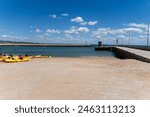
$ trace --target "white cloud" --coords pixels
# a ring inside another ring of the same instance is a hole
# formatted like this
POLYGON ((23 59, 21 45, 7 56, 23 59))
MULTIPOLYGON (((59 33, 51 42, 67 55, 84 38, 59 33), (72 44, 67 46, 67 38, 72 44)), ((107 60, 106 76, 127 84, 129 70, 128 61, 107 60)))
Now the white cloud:
POLYGON ((77 28, 77 26, 71 26, 71 28, 77 28))
POLYGON ((53 14, 54 15, 49 15, 49 17, 56 19, 57 17, 57 15, 53 14))
POLYGON ((90 30, 86 27, 79 27, 77 30, 77 31, 82 32, 89 32, 90 30))
POLYGON ((117 30, 121 32, 119 33, 126 33, 130 31, 131 32, 139 33, 143 33, 143 30, 139 28, 124 28, 117 30))
POLYGON ((111 30, 111 34, 115 35, 118 34, 125 34, 129 32, 139 33, 143 33, 143 30, 139 28, 123 28, 119 29, 113 29, 111 30))
POLYGON ((84 21, 82 17, 77 17, 72 19, 71 18, 71 22, 75 22, 80 23, 84 21))
POLYGON ((126 38, 124 37, 128 36, 128 34, 130 31, 132 35, 136 35, 138 37, 139 34, 143 34, 143 30, 139 28, 122 28, 118 29, 104 28, 100 28, 95 31, 92 31, 92 35, 91 36, 98 38, 103 38, 112 39, 117 37, 118 38, 126 38))
POLYGON ((110 32, 111 34, 111 32, 110 28, 101 28, 97 29, 97 30, 92 32, 93 34, 93 35, 97 36, 108 35, 110 32))
POLYGON ((41 32, 43 32, 39 29, 34 30, 39 33, 41 32))
POLYGON ((73 34, 86 33, 90 31, 91 30, 86 27, 80 27, 78 28, 72 28, 68 30, 65 30, 64 33, 67 34, 73 34))
POLYGON ((71 39, 73 39, 72 35, 68 34, 65 34, 65 37, 71 39))
POLYGON ((76 29, 72 28, 68 30, 63 31, 65 32, 63 33, 70 34, 79 34, 79 33, 76 29))
POLYGON ((56 34, 60 33, 60 31, 55 29, 48 29, 47 28, 46 33, 58 33, 56 34))
POLYGON ((91 21, 87 22, 83 21, 85 22, 81 22, 80 25, 88 25, 93 26, 97 24, 99 22, 97 21, 91 21))
POLYGON ((90 21, 89 20, 88 25, 91 25, 92 26, 97 24, 99 22, 97 21, 90 21))
POLYGON ((147 28, 148 26, 147 25, 142 23, 142 24, 130 23, 129 22, 128 26, 139 28, 147 28))
POLYGON ((142 34, 143 32, 143 30, 139 28, 126 28, 116 29, 104 28, 101 28, 97 29, 98 30, 92 32, 94 36, 95 34, 96 36, 99 35, 104 35, 102 36, 111 35, 118 35, 125 34, 129 32, 139 33, 142 34))
POLYGON ((140 38, 144 38, 144 39, 148 37, 145 35, 139 35, 140 38))
POLYGON ((80 25, 87 25, 89 23, 85 22, 81 22, 80 25))
POLYGON ((3 38, 11 38, 13 36, 9 35, 4 35, 6 34, 0 36, 3 38))
POLYGON ((30 39, 27 37, 21 36, 17 36, 5 34, 1 35, 0 34, 0 39, 6 41, 25 41, 30 39))
POLYGON ((31 26, 28 27, 33 28, 35 27, 31 25, 31 26))
POLYGON ((99 35, 94 37, 101 39, 103 37, 99 35))
POLYGON ((60 18, 69 16, 69 14, 68 13, 64 13, 59 15, 53 14, 48 16, 54 19, 62 19, 60 18), (62 17, 61 17, 61 16, 62 16, 62 17))
POLYGON ((67 13, 62 14, 60 15, 62 16, 66 17, 64 16, 69 16, 69 14, 67 13))
POLYGON ((127 36, 123 35, 117 35, 118 38, 125 38, 127 36))
POLYGON ((71 22, 74 22, 79 23, 79 24, 84 26, 87 25, 93 26, 97 24, 99 22, 97 21, 84 21, 83 18, 78 16, 78 17, 71 19, 71 22))

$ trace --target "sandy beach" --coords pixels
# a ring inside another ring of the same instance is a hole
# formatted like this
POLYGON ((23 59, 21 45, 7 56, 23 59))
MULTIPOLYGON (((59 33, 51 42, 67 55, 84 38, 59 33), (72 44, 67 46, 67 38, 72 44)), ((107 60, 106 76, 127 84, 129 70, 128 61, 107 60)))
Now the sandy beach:
POLYGON ((110 57, 93 57, 71 58, 57 58, 51 58, 33 59, 29 62, 15 63, 6 63, 0 62, 0 99, 150 99, 150 64, 135 60, 121 60, 116 58, 110 57))

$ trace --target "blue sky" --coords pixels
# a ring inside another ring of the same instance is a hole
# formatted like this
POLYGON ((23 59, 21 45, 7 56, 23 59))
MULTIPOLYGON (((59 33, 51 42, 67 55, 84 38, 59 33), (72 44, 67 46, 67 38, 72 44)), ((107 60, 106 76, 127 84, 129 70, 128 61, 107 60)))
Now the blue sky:
POLYGON ((146 36, 148 27, 148 23, 150 20, 150 0, 0 0, 0 40, 23 41, 33 42, 56 43, 85 43, 86 41, 89 43, 97 43, 97 41, 102 41, 106 44, 114 44, 116 39, 118 39, 120 44, 146 44, 146 36))

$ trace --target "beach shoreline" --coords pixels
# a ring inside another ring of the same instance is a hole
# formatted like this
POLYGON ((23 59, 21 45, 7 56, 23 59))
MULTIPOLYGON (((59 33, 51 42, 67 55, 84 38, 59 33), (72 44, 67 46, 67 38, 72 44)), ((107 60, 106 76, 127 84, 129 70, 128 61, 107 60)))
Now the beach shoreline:
POLYGON ((0 99, 26 99, 35 99, 39 100, 44 99, 56 100, 81 99, 99 100, 108 99, 116 100, 117 99, 150 99, 150 93, 149 95, 150 89, 149 85, 150 79, 150 64, 135 60, 129 59, 124 60, 118 59, 114 57, 80 57, 76 58, 58 57, 53 57, 51 58, 43 58, 33 59, 29 62, 17 63, 0 63, 0 94, 0 99))

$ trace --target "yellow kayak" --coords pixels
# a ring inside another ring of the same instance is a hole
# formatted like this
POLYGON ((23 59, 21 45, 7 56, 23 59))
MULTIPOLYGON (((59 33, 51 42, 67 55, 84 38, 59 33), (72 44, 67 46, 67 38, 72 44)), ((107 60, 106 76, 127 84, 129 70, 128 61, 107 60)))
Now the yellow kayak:
POLYGON ((48 58, 52 56, 41 55, 37 55, 32 58, 48 58))
POLYGON ((29 61, 31 59, 28 57, 24 57, 22 61, 22 62, 29 61))
POLYGON ((6 61, 4 60, 8 58, 8 56, 1 56, 0 59, 0 61, 6 61))
POLYGON ((18 62, 25 62, 30 60, 30 58, 28 57, 25 57, 21 58, 16 58, 15 60, 18 62))
POLYGON ((4 62, 9 63, 13 63, 18 62, 13 58, 8 58, 4 60, 4 62))
POLYGON ((0 58, 0 61, 3 61, 3 58, 0 58))
POLYGON ((19 58, 16 56, 12 57, 14 58, 8 57, 8 58, 4 60, 4 62, 9 63, 21 62, 25 62, 30 60, 30 58, 28 57, 19 58))

